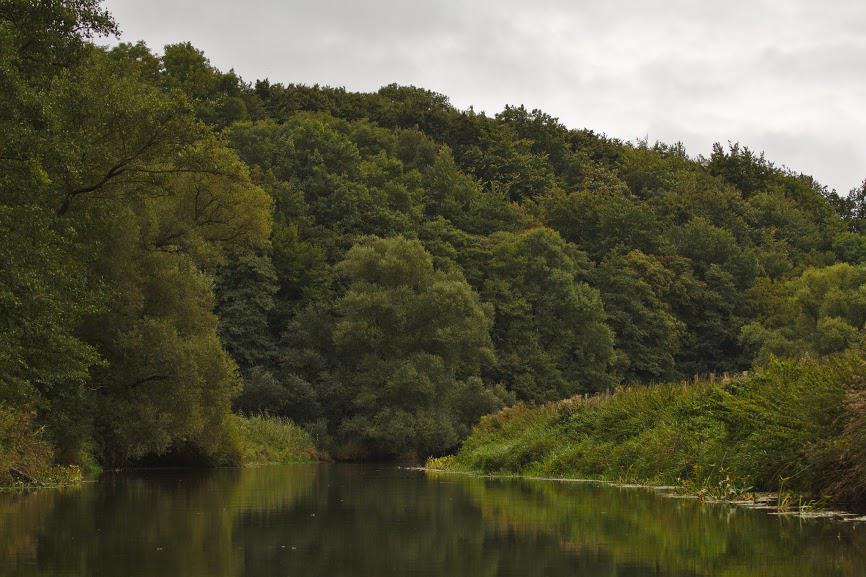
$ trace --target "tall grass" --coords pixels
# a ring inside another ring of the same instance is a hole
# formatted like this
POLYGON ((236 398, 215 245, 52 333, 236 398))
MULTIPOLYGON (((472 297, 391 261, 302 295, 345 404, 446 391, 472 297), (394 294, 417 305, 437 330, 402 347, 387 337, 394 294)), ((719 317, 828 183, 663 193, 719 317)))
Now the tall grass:
POLYGON ((327 456, 318 450, 310 435, 303 429, 289 420, 278 417, 264 416, 236 416, 232 416, 232 425, 239 449, 241 464, 301 463, 326 460, 327 456))
POLYGON ((53 486, 77 484, 83 480, 80 468, 74 465, 55 465, 54 460, 54 449, 42 430, 34 425, 34 412, 25 408, 13 407, 0 403, 0 487, 9 488, 32 486, 53 486))
POLYGON ((431 467, 492 473, 591 478, 629 482, 684 485, 695 491, 731 496, 749 491, 792 491, 808 497, 866 504, 866 363, 861 353, 851 352, 824 359, 774 360, 764 369, 724 382, 703 382, 627 388, 608 395, 572 399, 537 407, 516 406, 483 419, 455 456, 428 462, 431 467))
MULTIPOLYGON (((0 488, 11 488, 33 486, 55 486, 77 484, 83 480, 80 467, 73 465, 59 465, 55 463, 55 449, 43 430, 35 425, 33 411, 0 403, 0 488)), ((224 465, 309 462, 328 460, 328 456, 317 448, 311 437, 305 430, 286 419, 264 416, 245 417, 234 415, 230 417, 230 447, 213 458, 207 464, 224 465)))

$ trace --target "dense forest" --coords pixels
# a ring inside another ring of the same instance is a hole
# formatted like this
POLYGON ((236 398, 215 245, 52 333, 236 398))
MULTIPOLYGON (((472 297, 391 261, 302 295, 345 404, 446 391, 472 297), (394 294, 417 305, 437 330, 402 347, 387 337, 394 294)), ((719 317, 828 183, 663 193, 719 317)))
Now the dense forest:
POLYGON ((41 454, 61 464, 119 466, 168 455, 189 455, 216 464, 240 460, 231 412, 291 418, 337 458, 388 458, 442 454, 457 447, 481 416, 519 402, 534 404, 607 390, 761 367, 776 357, 824 356, 860 344, 866 318, 866 181, 846 196, 827 190, 810 177, 779 167, 741 144, 715 145, 709 157, 688 155, 682 145, 622 141, 583 129, 569 129, 544 112, 511 105, 494 116, 453 107, 441 93, 393 84, 368 94, 327 87, 245 81, 233 71, 219 71, 190 43, 168 45, 158 54, 140 42, 100 48, 93 40, 116 33, 116 24, 97 0, 7 0, 0 5, 0 471, 41 454))

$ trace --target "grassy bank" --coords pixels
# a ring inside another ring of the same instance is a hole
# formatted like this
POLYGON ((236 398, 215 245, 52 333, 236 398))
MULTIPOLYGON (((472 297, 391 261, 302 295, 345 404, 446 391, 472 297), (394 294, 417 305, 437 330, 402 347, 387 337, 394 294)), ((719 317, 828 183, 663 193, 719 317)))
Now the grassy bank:
POLYGON ((730 498, 756 491, 778 491, 843 503, 866 504, 866 364, 861 354, 852 352, 829 358, 774 361, 766 368, 727 382, 704 382, 636 387, 592 398, 576 398, 536 407, 516 406, 484 418, 456 455, 428 461, 430 468, 488 473, 581 478, 683 486, 689 491, 730 498))
MULTIPOLYGON (((85 478, 79 465, 58 465, 55 461, 56 450, 45 434, 43 429, 34 425, 34 415, 32 411, 0 404, 0 490, 39 487, 53 487, 79 485, 85 478)), ((232 415, 233 448, 223 461, 212 464, 248 465, 310 462, 328 460, 328 455, 318 449, 309 434, 300 427, 288 420, 275 417, 254 416, 248 417, 232 415)), ((94 467, 94 471, 86 476, 95 478, 99 468, 94 467)))
POLYGON ((44 431, 34 425, 34 414, 31 410, 13 407, 0 403, 0 489, 33 486, 54 486, 75 485, 82 481, 82 470, 76 465, 57 465, 54 461, 55 451, 50 442, 45 438, 44 431))
POLYGON ((303 429, 289 420, 277 417, 255 416, 246 417, 235 415, 232 419, 240 454, 240 462, 245 465, 256 464, 297 463, 327 460, 327 456, 317 448, 311 436, 303 429))

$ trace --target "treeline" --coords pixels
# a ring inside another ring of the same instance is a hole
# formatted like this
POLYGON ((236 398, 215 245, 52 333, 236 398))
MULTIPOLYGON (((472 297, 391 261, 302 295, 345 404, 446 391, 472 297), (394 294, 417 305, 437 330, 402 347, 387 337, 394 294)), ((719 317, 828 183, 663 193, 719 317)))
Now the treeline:
POLYGON ((543 402, 628 384, 666 381, 696 374, 742 370, 772 357, 835 353, 861 340, 866 316, 866 184, 845 198, 828 192, 809 177, 781 169, 741 145, 715 146, 710 158, 689 158, 681 145, 625 143, 585 130, 570 130, 544 112, 511 106, 493 117, 452 107, 444 95, 394 84, 372 93, 258 81, 249 85, 233 72, 220 72, 191 44, 171 45, 158 55, 141 43, 99 49, 89 39, 116 31, 111 16, 94 0, 13 1, 0 5, 0 131, 3 135, 0 218, 0 404, 43 427, 61 462, 123 463, 170 452, 192 453, 219 463, 239 458, 229 410, 290 417, 338 456, 360 458, 437 454, 457 446, 480 416, 517 401, 543 402))

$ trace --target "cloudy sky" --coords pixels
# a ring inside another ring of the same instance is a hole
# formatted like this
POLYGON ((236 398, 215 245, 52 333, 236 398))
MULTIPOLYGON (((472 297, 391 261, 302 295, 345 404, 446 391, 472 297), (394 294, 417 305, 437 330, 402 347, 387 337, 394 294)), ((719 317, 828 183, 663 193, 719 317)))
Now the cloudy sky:
POLYGON ((455 106, 495 113, 508 103, 540 108, 573 128, 587 128, 626 140, 683 141, 691 155, 709 154, 713 142, 738 141, 793 169, 810 174, 829 187, 844 193, 866 178, 866 2, 862 0, 537 0, 533 2, 509 0, 368 0, 110 0, 106 3, 123 29, 122 41, 145 40, 153 50, 178 41, 192 41, 219 69, 233 68, 247 81, 265 77, 274 82, 317 83, 370 92, 387 83, 413 84, 447 94, 455 106))

